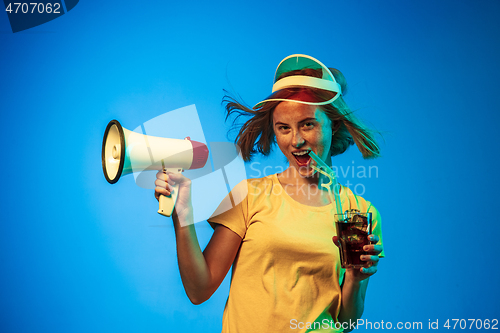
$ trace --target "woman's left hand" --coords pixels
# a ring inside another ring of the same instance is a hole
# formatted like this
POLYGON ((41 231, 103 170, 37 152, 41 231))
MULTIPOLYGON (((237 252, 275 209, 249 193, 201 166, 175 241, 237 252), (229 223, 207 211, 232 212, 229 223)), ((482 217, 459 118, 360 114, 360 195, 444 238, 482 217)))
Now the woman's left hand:
MULTIPOLYGON (((373 234, 368 236, 371 243, 370 245, 365 245, 364 250, 369 254, 361 255, 361 260, 368 264, 358 269, 354 268, 346 268, 346 278, 352 279, 356 281, 360 281, 364 280, 368 278, 377 272, 377 268, 379 260, 379 255, 383 250, 382 245, 375 245, 379 241, 379 237, 373 234)), ((339 245, 337 236, 333 236, 333 241, 338 247, 339 245)))

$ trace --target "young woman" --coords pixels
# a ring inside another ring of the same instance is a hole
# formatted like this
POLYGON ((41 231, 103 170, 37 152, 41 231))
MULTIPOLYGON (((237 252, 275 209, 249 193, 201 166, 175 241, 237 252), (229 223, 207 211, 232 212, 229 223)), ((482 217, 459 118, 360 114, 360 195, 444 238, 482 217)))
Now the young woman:
POLYGON ((176 234, 179 269, 187 295, 194 304, 201 304, 214 293, 231 267, 233 267, 231 286, 223 317, 223 332, 271 332, 350 331, 363 312, 365 296, 369 277, 376 273, 379 257, 383 256, 380 215, 371 203, 355 195, 347 187, 340 187, 340 202, 335 202, 330 189, 323 187, 331 180, 318 171, 309 154, 313 152, 328 165, 332 165, 331 157, 342 153, 351 145, 355 143, 365 158, 378 157, 379 149, 371 133, 355 118, 343 99, 347 86, 343 75, 337 70, 328 68, 314 58, 304 55, 293 55, 284 59, 277 68, 272 95, 252 108, 245 107, 231 98, 226 99, 227 114, 249 114, 253 116, 241 127, 236 141, 245 160, 249 161, 255 153, 269 154, 273 145, 277 145, 289 162, 289 167, 281 173, 240 183, 224 201, 208 221, 214 228, 214 233, 203 253, 198 243, 193 223, 190 180, 180 174, 157 174, 155 196, 170 195, 171 184, 179 183, 179 192, 173 219, 176 234), (367 265, 360 269, 341 269, 334 220, 334 213, 353 208, 373 214, 372 245, 364 246, 370 255, 360 256, 367 265))

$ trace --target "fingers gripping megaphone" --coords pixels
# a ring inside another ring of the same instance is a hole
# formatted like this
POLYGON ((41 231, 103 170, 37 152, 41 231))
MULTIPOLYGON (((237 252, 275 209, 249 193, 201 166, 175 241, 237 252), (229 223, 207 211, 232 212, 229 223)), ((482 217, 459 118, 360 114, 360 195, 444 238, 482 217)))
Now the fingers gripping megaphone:
MULTIPOLYGON (((183 140, 157 137, 137 133, 126 129, 115 119, 108 123, 104 134, 102 148, 102 165, 105 178, 111 184, 116 183, 121 176, 136 172, 140 172, 148 170, 161 170, 175 172, 181 172, 188 169, 196 169, 204 167, 208 158, 208 147, 204 144, 187 138, 183 140)), ((169 197, 161 195, 159 199, 159 208, 158 213, 167 216, 171 216, 177 198, 179 185, 177 183, 169 197)))

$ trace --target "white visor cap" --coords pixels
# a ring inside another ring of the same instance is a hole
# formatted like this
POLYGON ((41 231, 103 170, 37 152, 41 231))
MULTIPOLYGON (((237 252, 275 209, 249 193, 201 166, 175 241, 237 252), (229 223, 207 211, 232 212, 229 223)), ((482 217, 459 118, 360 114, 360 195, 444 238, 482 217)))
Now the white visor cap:
POLYGON ((267 102, 274 101, 292 101, 310 105, 324 105, 329 104, 336 100, 341 94, 341 88, 329 68, 316 59, 307 55, 295 54, 287 57, 281 61, 277 68, 274 79, 272 94, 267 98, 255 105, 252 109, 257 109, 267 102), (324 90, 333 93, 328 95, 328 99, 320 101, 312 101, 301 98, 302 95, 294 95, 290 98, 277 98, 277 92, 287 88, 312 88, 324 90), (321 78, 312 76, 293 74, 282 77, 287 72, 309 69, 315 70, 321 73, 321 78))

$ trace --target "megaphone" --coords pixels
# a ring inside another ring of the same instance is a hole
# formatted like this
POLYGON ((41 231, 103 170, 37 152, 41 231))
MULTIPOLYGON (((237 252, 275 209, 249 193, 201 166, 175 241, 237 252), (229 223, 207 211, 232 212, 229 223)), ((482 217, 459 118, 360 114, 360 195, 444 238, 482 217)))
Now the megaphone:
MULTIPOLYGON (((116 183, 120 177, 135 172, 140 172, 148 170, 163 170, 177 173, 187 169, 196 169, 204 167, 208 158, 208 147, 204 144, 187 138, 183 140, 158 137, 141 134, 125 129, 117 120, 113 120, 108 123, 104 134, 102 148, 102 165, 105 178, 111 184, 116 183)), ((159 199, 159 208, 158 213, 168 217, 172 214, 177 198, 179 185, 177 183, 169 197, 161 195, 159 199)))

